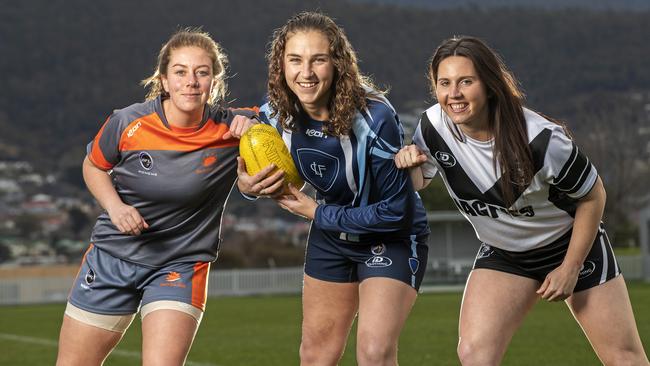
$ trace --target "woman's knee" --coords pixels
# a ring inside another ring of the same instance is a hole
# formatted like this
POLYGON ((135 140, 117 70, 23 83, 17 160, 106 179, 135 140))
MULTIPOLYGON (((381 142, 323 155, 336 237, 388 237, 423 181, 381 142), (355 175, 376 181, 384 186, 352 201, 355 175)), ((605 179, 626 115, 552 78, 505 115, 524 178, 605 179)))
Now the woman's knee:
POLYGON ((480 365, 499 365, 502 357, 503 353, 497 345, 491 345, 484 342, 480 342, 466 338, 461 338, 457 348, 457 354, 460 361, 461 365, 465 366, 480 365))
POLYGON ((390 337, 383 337, 365 333, 367 334, 359 334, 357 342, 357 360, 359 365, 376 365, 395 364, 397 359, 397 340, 387 339, 390 337))
POLYGON ((343 354, 346 339, 342 340, 330 333, 326 333, 320 332, 316 333, 303 331, 299 352, 301 363, 306 365, 315 364, 327 364, 336 365, 343 354))

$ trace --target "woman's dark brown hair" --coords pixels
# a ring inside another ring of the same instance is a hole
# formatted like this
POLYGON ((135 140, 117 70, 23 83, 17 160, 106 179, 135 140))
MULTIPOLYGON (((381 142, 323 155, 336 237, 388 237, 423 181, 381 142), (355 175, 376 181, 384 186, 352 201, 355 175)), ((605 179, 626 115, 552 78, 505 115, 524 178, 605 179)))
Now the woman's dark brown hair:
MULTIPOLYGON (((440 63, 448 57, 455 56, 465 57, 471 60, 477 72, 478 76, 485 86, 488 97, 488 108, 489 128, 494 140, 494 157, 493 164, 495 171, 500 167, 501 179, 500 187, 506 207, 510 207, 516 199, 515 195, 520 193, 519 189, 528 186, 534 174, 534 169, 532 153, 528 143, 527 128, 523 110, 524 93, 519 89, 518 82, 495 51, 478 38, 463 36, 445 40, 436 50, 429 63, 429 77, 434 98, 437 81, 437 74, 440 63)), ((455 136, 462 138, 462 132, 452 123, 447 123, 453 130, 455 136)))

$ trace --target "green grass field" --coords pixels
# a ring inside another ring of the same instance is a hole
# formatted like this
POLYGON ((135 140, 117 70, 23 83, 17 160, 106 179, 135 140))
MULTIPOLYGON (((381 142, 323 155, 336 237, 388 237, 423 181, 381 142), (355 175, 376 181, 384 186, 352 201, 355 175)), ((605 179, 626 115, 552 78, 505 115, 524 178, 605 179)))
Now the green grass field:
MULTIPOLYGON (((188 366, 278 366, 297 365, 300 331, 300 298, 296 296, 272 297, 210 298, 208 304, 208 309, 188 359, 188 366)), ((564 304, 539 302, 514 339, 502 365, 594 365, 599 364, 588 343, 564 304)), ((425 294, 420 296, 401 336, 399 360, 401 365, 458 365, 455 350, 457 339, 457 319, 461 293, 425 294)), ((0 365, 53 365, 56 353, 56 342, 64 304, 0 307, 0 338, 1 344, 0 365)), ((630 283, 629 287, 639 329, 645 347, 650 345, 650 284, 630 283)), ((139 322, 135 321, 120 345, 105 364, 110 366, 139 364, 140 335, 139 322)), ((354 365, 354 340, 352 336, 341 365, 354 365)))

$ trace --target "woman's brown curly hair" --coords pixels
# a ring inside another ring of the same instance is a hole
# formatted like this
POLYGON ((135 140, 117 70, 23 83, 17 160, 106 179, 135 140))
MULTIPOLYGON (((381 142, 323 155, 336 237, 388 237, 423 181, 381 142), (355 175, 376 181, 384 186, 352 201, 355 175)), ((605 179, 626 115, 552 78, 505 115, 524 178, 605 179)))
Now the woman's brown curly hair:
POLYGON ((267 57, 269 65, 268 88, 269 103, 273 111, 272 117, 277 118, 284 129, 294 130, 296 121, 303 112, 297 97, 291 90, 286 83, 283 65, 285 47, 289 38, 298 32, 317 31, 326 36, 329 42, 329 51, 335 70, 334 81, 332 86, 333 90, 327 105, 330 117, 327 126, 327 133, 336 136, 347 135, 351 129, 352 121, 357 111, 366 107, 366 95, 380 93, 369 78, 361 75, 357 63, 356 55, 344 32, 329 16, 316 12, 302 12, 289 19, 285 25, 275 31, 267 57))

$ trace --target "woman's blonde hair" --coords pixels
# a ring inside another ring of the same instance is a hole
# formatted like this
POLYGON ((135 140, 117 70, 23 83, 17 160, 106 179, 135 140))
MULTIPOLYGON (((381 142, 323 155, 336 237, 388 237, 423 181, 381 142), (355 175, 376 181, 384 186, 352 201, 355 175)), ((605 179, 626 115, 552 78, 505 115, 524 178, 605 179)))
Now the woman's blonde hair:
POLYGON ((184 47, 197 47, 206 51, 212 61, 213 83, 208 102, 208 104, 213 105, 224 100, 227 93, 226 74, 228 61, 225 53, 218 43, 214 41, 208 33, 203 31, 199 28, 193 28, 189 27, 181 29, 174 33, 166 43, 162 46, 157 59, 157 65, 152 76, 142 81, 142 85, 149 89, 146 96, 146 100, 154 99, 161 95, 166 98, 169 94, 164 90, 162 82, 162 75, 166 74, 170 60, 172 51, 184 47))
POLYGON ((326 124, 328 133, 337 136, 348 134, 351 128, 353 119, 357 110, 365 108, 367 94, 374 93, 380 94, 370 79, 360 74, 355 52, 342 29, 330 18, 323 14, 315 12, 302 12, 289 19, 285 25, 275 31, 267 57, 269 65, 268 88, 269 103, 273 111, 272 117, 276 117, 284 129, 290 130, 295 129, 295 123, 303 112, 297 97, 288 86, 285 79, 283 61, 287 41, 290 37, 299 32, 317 31, 324 35, 329 41, 329 53, 335 68, 334 82, 331 87, 333 91, 327 105, 329 113, 329 123, 326 124))

